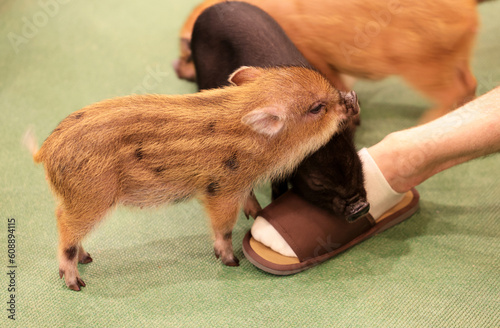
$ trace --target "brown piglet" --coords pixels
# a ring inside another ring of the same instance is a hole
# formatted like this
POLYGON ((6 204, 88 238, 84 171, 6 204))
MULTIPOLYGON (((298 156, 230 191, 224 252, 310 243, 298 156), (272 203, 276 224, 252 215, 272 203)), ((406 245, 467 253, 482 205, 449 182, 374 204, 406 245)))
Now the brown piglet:
MULTIPOLYGON (((306 59, 332 82, 336 88, 345 91, 350 90, 349 77, 377 80, 393 75, 399 76, 415 89, 435 103, 435 107, 425 113, 420 121, 425 122, 441 116, 474 97, 477 83, 470 67, 470 61, 479 23, 476 0, 423 0, 419 1, 401 0, 292 0, 288 1, 276 0, 245 0, 265 11, 276 20, 306 59)), ((182 28, 180 35, 180 44, 181 56, 173 65, 179 77, 194 80, 195 75, 190 46, 191 35, 196 18, 207 8, 222 0, 206 0, 193 10, 182 28)))
POLYGON ((314 70, 297 67, 269 68, 241 67, 229 77, 232 86, 186 95, 134 95, 102 101, 74 112, 62 121, 37 151, 35 146, 31 147, 35 162, 42 162, 49 182, 59 201, 56 212, 59 237, 59 271, 69 289, 78 290, 85 285, 77 269, 77 263, 89 263, 92 259, 82 246, 82 240, 109 211, 119 204, 143 207, 164 204, 196 197, 202 202, 211 221, 215 239, 214 248, 216 256, 229 266, 239 265, 232 248, 232 230, 241 208, 255 185, 262 181, 289 173, 308 155, 326 143, 349 116, 356 115, 359 108, 347 105, 338 91, 321 75, 314 70))

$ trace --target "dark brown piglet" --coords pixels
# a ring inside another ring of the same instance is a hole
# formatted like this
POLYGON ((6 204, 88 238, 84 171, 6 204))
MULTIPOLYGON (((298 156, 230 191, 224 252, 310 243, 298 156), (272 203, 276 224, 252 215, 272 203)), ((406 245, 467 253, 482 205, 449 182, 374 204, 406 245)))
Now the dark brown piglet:
POLYGON ((340 123, 350 114, 337 93, 323 76, 312 70, 304 68, 277 68, 267 69, 243 67, 230 76, 231 86, 190 95, 177 96, 159 95, 135 95, 102 101, 75 112, 63 120, 45 141, 38 152, 34 148, 34 161, 44 163, 47 179, 59 201, 56 213, 59 236, 59 271, 69 288, 76 290, 85 285, 77 271, 77 263, 87 263, 93 260, 82 246, 81 240, 116 205, 154 206, 195 197, 201 200, 210 218, 215 237, 214 252, 227 266, 239 265, 232 249, 231 234, 241 206, 256 183, 271 178, 290 173, 301 160, 327 142, 338 129, 340 123))
MULTIPOLYGON (((301 54, 276 22, 267 13, 253 5, 241 2, 228 2, 214 5, 203 12, 198 18, 194 26, 191 45, 194 63, 197 74, 197 83, 200 89, 216 88, 228 84, 227 77, 235 68, 245 65, 266 67, 281 66, 299 66, 314 69, 301 54)), ((294 174, 278 181, 273 181, 273 199, 287 191, 289 181, 296 192, 312 203, 346 219, 351 222, 369 211, 367 200, 361 163, 354 146, 352 132, 347 129, 342 129, 329 140, 327 144, 313 154, 299 166, 294 174)), ((340 101, 352 115, 358 114, 359 108, 355 92, 339 92, 340 101)), ((251 202, 246 202, 245 213, 254 216, 260 208, 254 197, 251 202)))

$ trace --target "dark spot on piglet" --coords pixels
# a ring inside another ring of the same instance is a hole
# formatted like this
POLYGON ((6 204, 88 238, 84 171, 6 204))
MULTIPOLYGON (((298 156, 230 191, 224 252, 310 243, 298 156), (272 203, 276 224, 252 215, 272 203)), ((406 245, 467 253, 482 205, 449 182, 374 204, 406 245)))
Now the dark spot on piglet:
POLYGON ((84 167, 88 164, 89 160, 90 159, 86 158, 84 159, 80 162, 78 163, 77 168, 78 171, 83 169, 83 167, 84 167))
POLYGON ((208 195, 213 196, 217 194, 219 188, 219 184, 216 182, 212 182, 210 183, 209 183, 206 189, 208 195))
POLYGON ((216 123, 214 121, 210 122, 207 126, 207 129, 209 133, 214 133, 215 131, 215 129, 216 123))
POLYGON ((75 257, 77 253, 77 247, 75 246, 71 246, 73 247, 68 248, 65 250, 65 254, 68 260, 73 260, 75 257))
POLYGON ((158 167, 154 169, 155 173, 160 174, 164 171, 165 171, 166 168, 163 166, 159 166, 161 167, 158 167))
POLYGON ((225 166, 231 170, 235 170, 238 169, 239 165, 237 158, 237 154, 235 153, 233 153, 231 157, 224 162, 225 166))
POLYGON ((223 235, 223 240, 231 240, 232 238, 232 232, 229 232, 223 235))
POLYGON ((141 147, 138 147, 135 151, 135 155, 139 161, 140 160, 143 159, 143 151, 141 147))

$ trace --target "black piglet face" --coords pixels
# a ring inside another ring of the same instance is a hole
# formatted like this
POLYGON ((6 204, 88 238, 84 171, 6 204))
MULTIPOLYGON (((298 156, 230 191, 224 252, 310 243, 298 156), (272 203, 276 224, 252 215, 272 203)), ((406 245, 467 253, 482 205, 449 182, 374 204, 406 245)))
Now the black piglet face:
POLYGON ((310 156, 299 166, 291 182, 295 191, 310 202, 339 216, 343 216, 350 221, 366 213, 369 207, 366 201, 366 192, 364 188, 364 180, 361 163, 354 146, 351 132, 347 129, 333 137, 328 143, 310 156))

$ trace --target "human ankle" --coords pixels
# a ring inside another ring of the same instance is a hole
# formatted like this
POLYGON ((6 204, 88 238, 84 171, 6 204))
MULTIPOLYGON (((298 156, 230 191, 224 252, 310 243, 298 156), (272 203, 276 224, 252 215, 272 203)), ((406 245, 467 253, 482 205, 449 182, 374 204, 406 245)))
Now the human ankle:
POLYGON ((404 193, 400 193, 394 190, 389 184, 380 170, 378 166, 366 148, 364 148, 357 152, 363 165, 363 169, 365 181, 365 187, 367 195, 367 199, 370 204, 370 210, 369 212, 376 221, 389 209, 398 203, 403 197, 404 193))
POLYGON ((407 179, 410 173, 408 169, 408 164, 403 160, 403 155, 400 149, 400 141, 395 133, 391 133, 381 141, 375 145, 367 149, 369 153, 384 176, 391 188, 395 191, 401 193, 409 191, 413 186, 407 184, 407 179))

